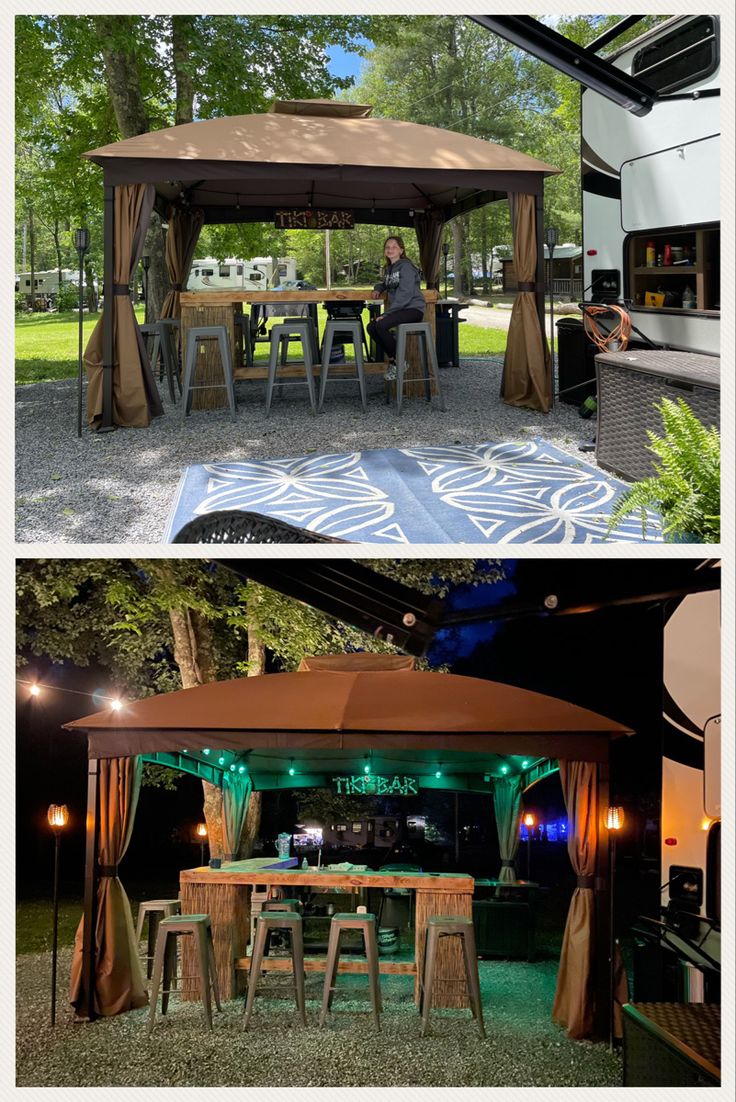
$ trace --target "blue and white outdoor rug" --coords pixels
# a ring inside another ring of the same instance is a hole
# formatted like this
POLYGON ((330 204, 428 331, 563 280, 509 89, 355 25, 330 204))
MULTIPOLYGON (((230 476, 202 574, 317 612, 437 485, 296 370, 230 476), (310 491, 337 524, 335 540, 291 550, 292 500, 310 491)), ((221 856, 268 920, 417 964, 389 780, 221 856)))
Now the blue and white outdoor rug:
MULTIPOLYGON (((236 509, 255 512, 348 541, 391 545, 421 543, 594 543, 604 541, 611 509, 626 485, 539 439, 530 442, 409 448, 307 456, 291 459, 239 461, 190 466, 183 474, 165 537, 168 543, 186 522, 209 513, 236 509)), ((634 516, 621 523, 608 538, 610 542, 643 542, 641 520, 634 516)), ((649 523, 646 542, 662 542, 659 526, 649 523)))

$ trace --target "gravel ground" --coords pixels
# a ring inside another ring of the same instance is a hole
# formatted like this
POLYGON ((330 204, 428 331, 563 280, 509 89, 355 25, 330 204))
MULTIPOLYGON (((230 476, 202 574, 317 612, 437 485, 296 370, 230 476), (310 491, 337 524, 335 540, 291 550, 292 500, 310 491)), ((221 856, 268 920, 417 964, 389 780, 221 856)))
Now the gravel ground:
POLYGON ((553 959, 537 962, 479 962, 487 1039, 480 1040, 469 1011, 433 1011, 431 1035, 419 1037, 419 1018, 413 1001, 411 976, 382 976, 383 1009, 380 1034, 371 1025, 366 977, 341 975, 331 1018, 323 1032, 317 1029, 322 977, 310 974, 307 985, 307 1029, 301 1026, 293 1008, 291 978, 268 976, 259 990, 248 1034, 242 1034, 242 1000, 225 1003, 211 1034, 206 1029, 200 1003, 181 1003, 174 994, 165 1020, 159 1016, 151 1039, 146 1039, 147 1008, 85 1026, 65 1017, 64 987, 69 973, 71 949, 64 949, 59 955, 59 994, 56 1029, 48 1025, 50 954, 20 956, 17 961, 17 1086, 196 1086, 304 1087, 411 1086, 456 1087, 482 1086, 589 1087, 622 1085, 621 1055, 609 1053, 607 1043, 573 1042, 549 1019, 558 961, 553 959))
POLYGON ((148 429, 123 430, 101 435, 84 430, 81 440, 76 435, 76 383, 70 380, 16 387, 16 478, 18 542, 87 543, 161 543, 182 470, 188 465, 214 461, 297 457, 314 452, 336 453, 382 448, 529 440, 538 436, 588 464, 595 465, 594 454, 581 454, 577 444, 591 442, 595 425, 579 417, 576 406, 558 402, 549 416, 507 406, 499 399, 501 360, 464 360, 460 370, 442 370, 447 413, 418 399, 406 403, 401 418, 385 405, 381 380, 369 380, 369 410, 363 416, 355 383, 343 384, 328 392, 323 413, 314 418, 300 389, 275 402, 269 419, 264 416, 264 384, 240 384, 235 423, 224 410, 194 412, 185 426, 181 424, 180 405, 173 411, 164 395, 165 415, 154 420, 148 429))

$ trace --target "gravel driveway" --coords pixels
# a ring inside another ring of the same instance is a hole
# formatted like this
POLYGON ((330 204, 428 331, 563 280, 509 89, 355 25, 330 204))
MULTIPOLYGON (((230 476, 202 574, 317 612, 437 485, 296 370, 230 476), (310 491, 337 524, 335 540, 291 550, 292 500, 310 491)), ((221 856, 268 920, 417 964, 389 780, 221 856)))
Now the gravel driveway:
POLYGON ((297 457, 311 453, 334 453, 382 448, 529 440, 538 436, 594 466, 594 455, 579 453, 578 444, 591 442, 595 425, 578 417, 577 407, 559 402, 549 416, 507 406, 499 400, 501 361, 497 359, 464 360, 459 371, 451 368, 442 371, 447 413, 421 400, 408 401, 400 418, 384 403, 382 381, 369 379, 369 410, 362 414, 355 384, 345 382, 328 391, 323 414, 311 416, 302 387, 287 392, 283 401, 276 400, 270 418, 264 416, 264 384, 239 384, 236 422, 224 411, 196 411, 183 425, 178 404, 174 410, 164 394, 165 414, 145 429, 124 429, 101 435, 84 430, 81 440, 76 436, 76 383, 70 380, 16 387, 16 537, 19 542, 68 543, 161 543, 182 470, 190 464, 217 461, 297 457))
POLYGON ((413 1001, 413 977, 397 974, 381 976, 383 1007, 380 1033, 375 1033, 370 1020, 367 977, 340 975, 330 1022, 321 1032, 317 1026, 323 976, 307 974, 307 1029, 300 1025, 294 1011, 291 975, 271 976, 261 982, 248 1034, 242 1032, 242 1000, 223 1003, 223 1014, 215 1014, 213 1033, 207 1031, 199 1002, 181 1003, 174 994, 165 1020, 159 1014, 150 1040, 146 1035, 147 1008, 89 1024, 74 1024, 64 1003, 72 949, 60 952, 56 1029, 48 1025, 50 954, 25 955, 17 958, 17 1085, 23 1087, 245 1086, 252 1087, 444 1087, 497 1086, 576 1087, 621 1086, 621 1058, 604 1043, 573 1042, 550 1019, 558 961, 481 961, 479 967, 487 1038, 480 1040, 469 1011, 433 1011, 431 1033, 423 1040, 419 1035, 419 1017, 413 1001))

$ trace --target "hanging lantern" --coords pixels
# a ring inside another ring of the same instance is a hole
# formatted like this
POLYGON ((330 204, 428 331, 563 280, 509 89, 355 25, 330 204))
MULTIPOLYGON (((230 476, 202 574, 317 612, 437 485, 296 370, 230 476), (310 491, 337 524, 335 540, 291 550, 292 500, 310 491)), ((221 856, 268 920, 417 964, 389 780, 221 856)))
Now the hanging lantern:
POLYGON ((608 830, 618 831, 623 827, 624 819, 624 811, 622 807, 618 806, 608 806, 606 814, 606 826, 608 830))

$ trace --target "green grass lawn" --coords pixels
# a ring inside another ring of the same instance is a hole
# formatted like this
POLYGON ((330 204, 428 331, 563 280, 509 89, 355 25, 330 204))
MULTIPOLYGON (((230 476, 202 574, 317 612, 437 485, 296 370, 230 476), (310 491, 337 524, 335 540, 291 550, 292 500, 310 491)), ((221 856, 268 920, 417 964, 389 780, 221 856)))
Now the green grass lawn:
MULTIPOLYGON (((78 370, 78 316, 74 311, 56 314, 21 315, 15 319, 16 384, 23 384, 75 378, 78 370)), ((464 323, 459 328, 460 356, 477 356, 503 354, 506 346, 507 334, 504 330, 486 329, 464 323)), ((92 314, 84 317, 85 345, 100 315, 92 314)), ((258 344, 256 351, 255 361, 265 361, 268 357, 268 345, 258 344)), ((320 332, 324 327, 325 311, 319 307, 320 332)), ((135 308, 139 322, 143 323, 143 305, 135 308)), ((364 322, 368 320, 366 312, 364 322)))
MULTIPOLYGON (((49 951, 52 947, 52 925, 53 913, 51 899, 22 901, 16 904, 16 955, 49 951)), ((61 899, 59 903, 58 941, 59 947, 71 946, 83 909, 82 900, 61 899)))

